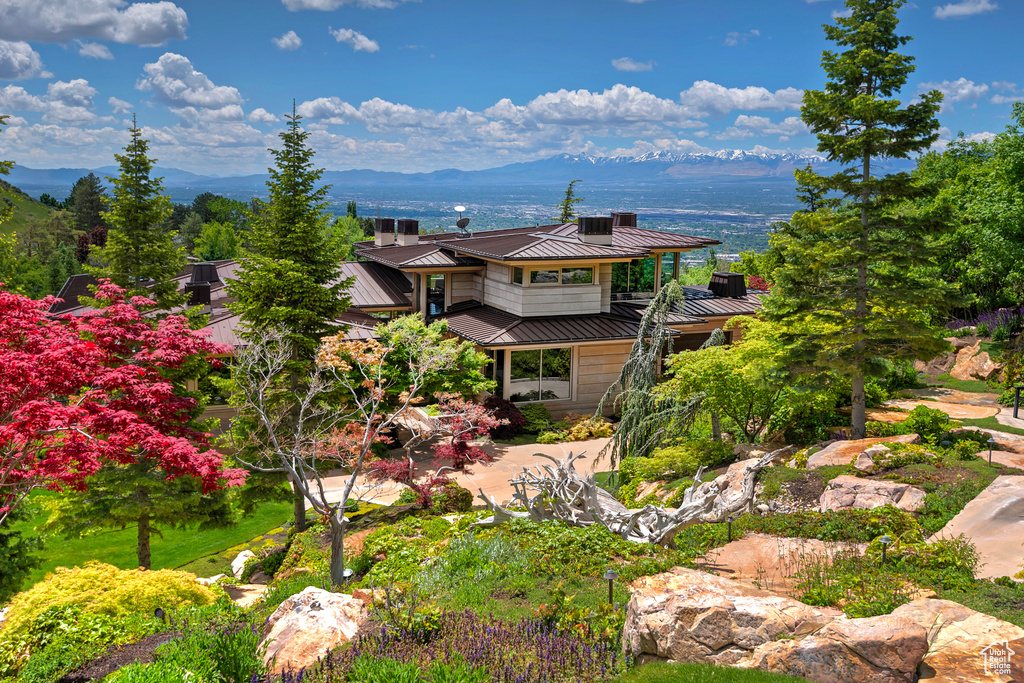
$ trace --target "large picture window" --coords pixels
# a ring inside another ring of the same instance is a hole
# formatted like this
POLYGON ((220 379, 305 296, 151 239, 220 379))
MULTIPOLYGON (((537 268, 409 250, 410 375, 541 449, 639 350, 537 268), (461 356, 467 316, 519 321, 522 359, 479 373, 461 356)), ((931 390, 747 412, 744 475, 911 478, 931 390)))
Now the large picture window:
POLYGON ((510 401, 521 402, 567 399, 571 398, 571 373, 572 351, 571 346, 541 350, 511 351, 510 370, 510 401))
MULTIPOLYGON (((529 283, 536 285, 563 285, 594 284, 593 267, 567 267, 567 268, 544 270, 532 270, 529 274, 529 283)), ((515 278, 515 269, 514 269, 513 281, 518 282, 515 278)))

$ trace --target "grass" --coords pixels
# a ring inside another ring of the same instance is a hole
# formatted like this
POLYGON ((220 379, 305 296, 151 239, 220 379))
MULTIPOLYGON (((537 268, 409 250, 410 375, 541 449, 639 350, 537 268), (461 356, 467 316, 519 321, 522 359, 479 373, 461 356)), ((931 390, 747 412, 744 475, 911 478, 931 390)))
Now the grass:
MULTIPOLYGON (((290 502, 270 503, 260 506, 253 515, 242 519, 233 527, 200 532, 193 529, 163 529, 163 538, 154 534, 151 540, 152 569, 182 568, 207 576, 225 572, 233 558, 247 545, 263 545, 264 534, 290 520, 293 508, 290 502)), ((136 531, 133 527, 120 530, 106 531, 78 539, 66 540, 57 535, 44 535, 45 547, 41 555, 43 562, 31 575, 26 583, 26 588, 38 581, 58 566, 81 566, 85 561, 94 559, 125 569, 137 567, 136 550, 136 531)), ((12 526, 28 535, 35 535, 34 528, 46 520, 41 504, 48 498, 60 495, 56 492, 36 491, 25 504, 30 516, 12 526)))
POLYGON ((948 591, 943 593, 942 598, 956 602, 975 610, 1003 620, 1024 628, 1024 584, 1018 584, 1011 586, 987 580, 979 580, 972 591, 961 592, 948 591))
POLYGON ((937 386, 969 393, 994 393, 994 391, 986 382, 979 380, 962 380, 951 377, 948 373, 934 378, 928 378, 927 382, 929 386, 937 386))
POLYGON ((958 420, 965 427, 975 427, 985 429, 989 429, 1019 435, 1024 435, 1024 429, 1017 428, 999 423, 994 416, 978 419, 962 419, 958 420))
POLYGON ((805 681, 806 679, 750 669, 734 669, 705 664, 687 663, 672 664, 659 662, 637 666, 612 679, 609 683, 704 683, 711 681, 726 683, 783 683, 789 681, 805 681))
POLYGON ((0 225, 0 234, 8 234, 19 231, 25 224, 34 219, 45 219, 50 212, 50 208, 39 202, 12 185, 0 179, 0 203, 5 199, 14 204, 14 210, 12 216, 0 225))

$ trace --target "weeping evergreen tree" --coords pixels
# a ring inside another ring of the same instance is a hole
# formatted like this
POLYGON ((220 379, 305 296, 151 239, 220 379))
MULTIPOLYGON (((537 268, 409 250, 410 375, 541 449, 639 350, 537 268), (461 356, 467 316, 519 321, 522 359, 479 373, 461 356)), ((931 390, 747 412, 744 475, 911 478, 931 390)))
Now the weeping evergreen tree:
MULTIPOLYGON (((599 457, 609 454, 612 469, 625 457, 647 457, 669 437, 685 430, 693 421, 701 407, 703 395, 699 394, 683 398, 657 396, 653 390, 658 381, 662 358, 672 352, 672 331, 667 322, 668 315, 685 300, 683 289, 677 282, 671 281, 661 288, 652 300, 641 319, 637 336, 629 355, 623 365, 619 379, 608 388, 599 403, 595 415, 601 416, 610 400, 612 406, 621 412, 621 419, 613 436, 601 451, 599 457)), ((705 346, 724 343, 725 337, 721 330, 715 330, 705 346)))

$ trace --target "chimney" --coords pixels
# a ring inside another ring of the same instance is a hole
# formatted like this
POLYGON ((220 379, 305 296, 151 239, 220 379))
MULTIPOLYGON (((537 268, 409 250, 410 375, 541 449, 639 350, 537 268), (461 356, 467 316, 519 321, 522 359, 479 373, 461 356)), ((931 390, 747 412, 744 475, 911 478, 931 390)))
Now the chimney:
POLYGON ((745 297, 747 293, 744 276, 742 273, 723 272, 714 272, 711 277, 709 285, 709 290, 717 297, 721 297, 740 298, 745 297))
POLYGON ((612 244, 612 227, 613 223, 611 217, 578 217, 578 237, 580 241, 585 243, 609 246, 612 244))
POLYGON ((394 231, 395 229, 395 223, 394 219, 380 218, 374 219, 374 244, 378 247, 394 245, 395 239, 394 231))
POLYGON ((611 215, 613 228, 618 227, 636 227, 637 223, 636 220, 638 216, 634 213, 613 212, 611 215))
POLYGON ((418 244, 419 240, 418 221, 414 220, 399 220, 397 223, 397 244, 400 246, 408 246, 418 244))
POLYGON ((211 294, 212 282, 220 282, 215 263, 201 262, 193 265, 190 280, 185 285, 185 291, 191 305, 203 305, 207 306, 211 304, 211 294))

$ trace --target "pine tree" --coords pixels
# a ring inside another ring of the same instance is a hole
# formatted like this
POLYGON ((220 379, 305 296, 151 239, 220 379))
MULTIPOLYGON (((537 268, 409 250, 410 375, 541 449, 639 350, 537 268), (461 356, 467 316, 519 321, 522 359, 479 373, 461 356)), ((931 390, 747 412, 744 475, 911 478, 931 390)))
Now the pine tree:
POLYGON ((98 177, 91 173, 76 180, 67 201, 67 210, 71 212, 74 229, 80 232, 89 233, 96 227, 106 225, 103 214, 108 209, 106 191, 98 177))
POLYGON ((576 204, 583 202, 585 198, 575 196, 574 186, 582 180, 576 179, 571 181, 567 187, 563 200, 558 206, 560 213, 559 220, 563 223, 567 223, 573 221, 578 215, 575 208, 576 204))
POLYGON ((105 247, 93 250, 105 266, 88 270, 98 278, 108 278, 134 295, 143 294, 156 301, 159 309, 168 309, 184 304, 184 296, 177 294, 177 284, 171 280, 184 268, 184 250, 174 245, 174 234, 165 232, 161 227, 171 214, 171 201, 163 192, 162 178, 150 178, 155 161, 148 156, 148 141, 143 138, 134 116, 129 132, 131 137, 124 154, 114 155, 120 166, 119 176, 111 178, 113 193, 109 210, 101 214, 110 227, 105 247))
MULTIPOLYGON (((295 113, 294 109, 281 136, 282 149, 270 149, 276 165, 269 169, 268 201, 255 200, 251 213, 252 243, 256 251, 242 257, 237 280, 228 283, 229 293, 238 299, 229 308, 241 317, 246 329, 242 335, 250 340, 280 329, 294 350, 295 361, 288 370, 293 390, 298 391, 321 338, 340 329, 335 319, 350 306, 346 291, 351 281, 339 279, 341 257, 329 229, 332 216, 326 210, 326 198, 329 186, 316 187, 324 171, 313 166, 314 152, 306 143, 309 134, 300 125, 301 117, 295 113)), ((293 481, 294 522, 299 531, 305 528, 305 501, 299 489, 293 481)))
POLYGON ((897 95, 914 69, 913 58, 896 52, 911 39, 896 34, 897 12, 905 0, 846 0, 851 14, 823 27, 827 37, 844 51, 824 51, 821 63, 828 78, 824 91, 805 91, 801 118, 818 136, 818 150, 847 168, 828 177, 801 171, 801 184, 813 188, 817 202, 829 192, 846 200, 836 211, 826 206, 794 215, 790 229, 777 235, 785 264, 774 272, 777 284, 765 307, 766 318, 782 323, 792 364, 799 370, 833 369, 851 379, 853 438, 865 437, 865 378, 884 370, 883 359, 928 359, 946 347, 931 325, 932 312, 952 298, 952 288, 933 276, 934 237, 946 228, 903 211, 907 200, 930 192, 905 173, 875 176, 875 165, 884 160, 906 158, 929 147, 937 138, 940 92, 923 93, 918 101, 902 107, 897 95))

